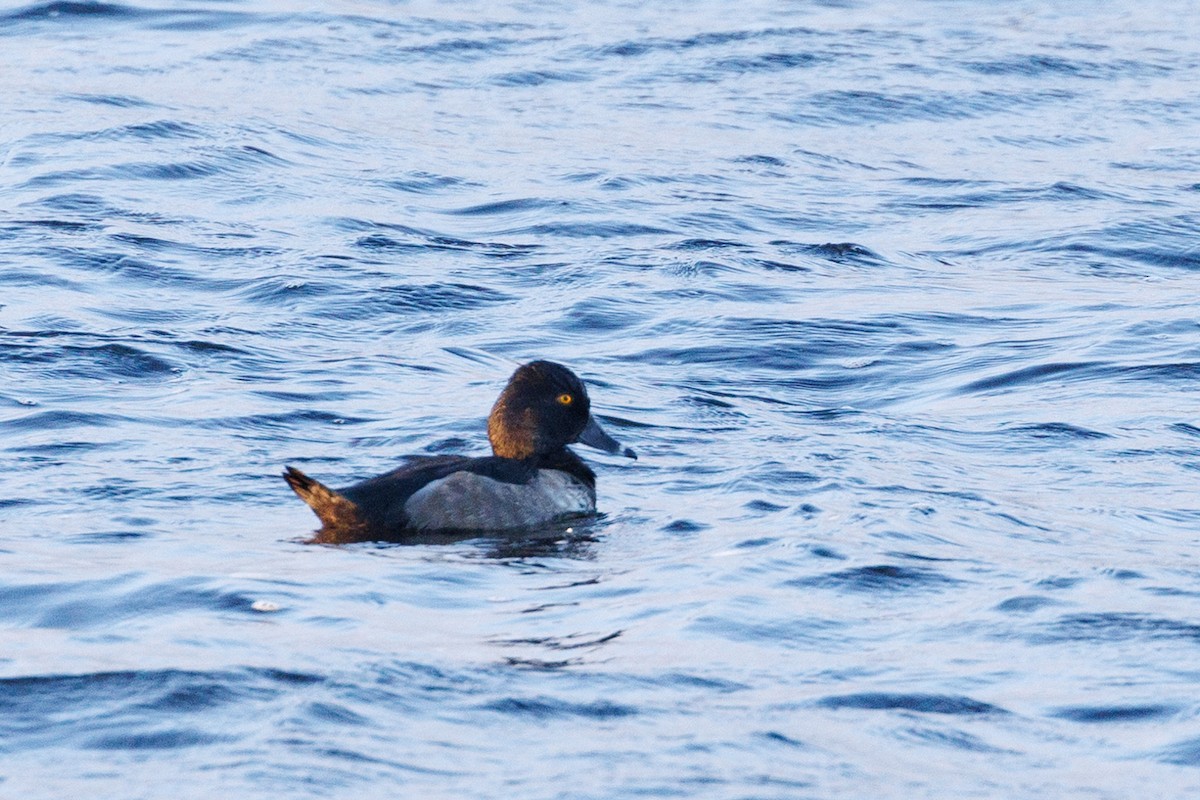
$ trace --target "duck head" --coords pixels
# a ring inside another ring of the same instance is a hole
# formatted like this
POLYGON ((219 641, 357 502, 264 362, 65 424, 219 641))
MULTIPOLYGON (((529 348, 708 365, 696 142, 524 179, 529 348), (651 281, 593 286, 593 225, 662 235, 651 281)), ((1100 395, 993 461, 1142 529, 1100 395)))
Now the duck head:
POLYGON ((608 452, 636 459, 634 451, 621 445, 604 431, 590 414, 590 401, 583 383, 572 371, 557 363, 539 360, 523 365, 515 371, 493 407, 488 420, 488 435, 495 455, 506 458, 525 459, 557 452, 569 444, 578 442, 608 452))

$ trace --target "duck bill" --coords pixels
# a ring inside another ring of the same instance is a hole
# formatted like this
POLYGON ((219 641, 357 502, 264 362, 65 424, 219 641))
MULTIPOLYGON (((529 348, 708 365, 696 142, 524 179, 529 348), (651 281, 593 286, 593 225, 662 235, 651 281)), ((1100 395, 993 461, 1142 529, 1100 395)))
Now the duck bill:
POLYGON ((603 451, 614 454, 619 454, 632 459, 637 459, 636 453, 631 448, 623 448, 621 444, 606 433, 599 425, 593 417, 589 415, 587 424, 577 439, 578 442, 603 451))

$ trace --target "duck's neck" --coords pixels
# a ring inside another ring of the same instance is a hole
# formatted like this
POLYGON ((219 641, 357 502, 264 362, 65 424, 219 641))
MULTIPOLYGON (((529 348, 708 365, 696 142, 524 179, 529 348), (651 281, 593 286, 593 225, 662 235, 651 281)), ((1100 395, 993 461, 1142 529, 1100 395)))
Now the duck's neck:
POLYGON ((534 457, 533 461, 538 469, 553 469, 565 472, 573 476, 586 486, 594 488, 596 476, 587 464, 568 448, 564 447, 554 452, 534 457))

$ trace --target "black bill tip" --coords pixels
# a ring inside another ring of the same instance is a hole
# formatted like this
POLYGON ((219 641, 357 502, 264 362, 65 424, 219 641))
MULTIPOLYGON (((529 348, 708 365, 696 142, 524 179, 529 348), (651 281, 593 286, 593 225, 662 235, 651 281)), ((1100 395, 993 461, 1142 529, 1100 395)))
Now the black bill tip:
POLYGON ((599 425, 593 417, 589 416, 587 424, 577 439, 578 442, 612 454, 618 454, 636 461, 637 455, 631 448, 625 447, 606 433, 599 425))

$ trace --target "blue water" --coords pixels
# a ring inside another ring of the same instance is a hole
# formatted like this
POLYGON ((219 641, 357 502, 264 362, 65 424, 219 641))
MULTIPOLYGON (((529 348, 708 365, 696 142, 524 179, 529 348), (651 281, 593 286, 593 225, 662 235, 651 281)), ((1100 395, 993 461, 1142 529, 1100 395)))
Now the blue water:
POLYGON ((3 798, 735 798, 1194 797, 1200 789, 1200 238, 1200 5, 1194 2, 506 2, 149 1, 7 5, 0 15, 0 790, 3 798), (278 477, 289 462, 337 486, 389 469, 405 453, 485 450, 484 415, 514 365, 536 357, 562 361, 587 378, 603 425, 642 457, 635 463, 593 452, 603 518, 544 534, 408 546, 303 544, 317 521, 278 477))

